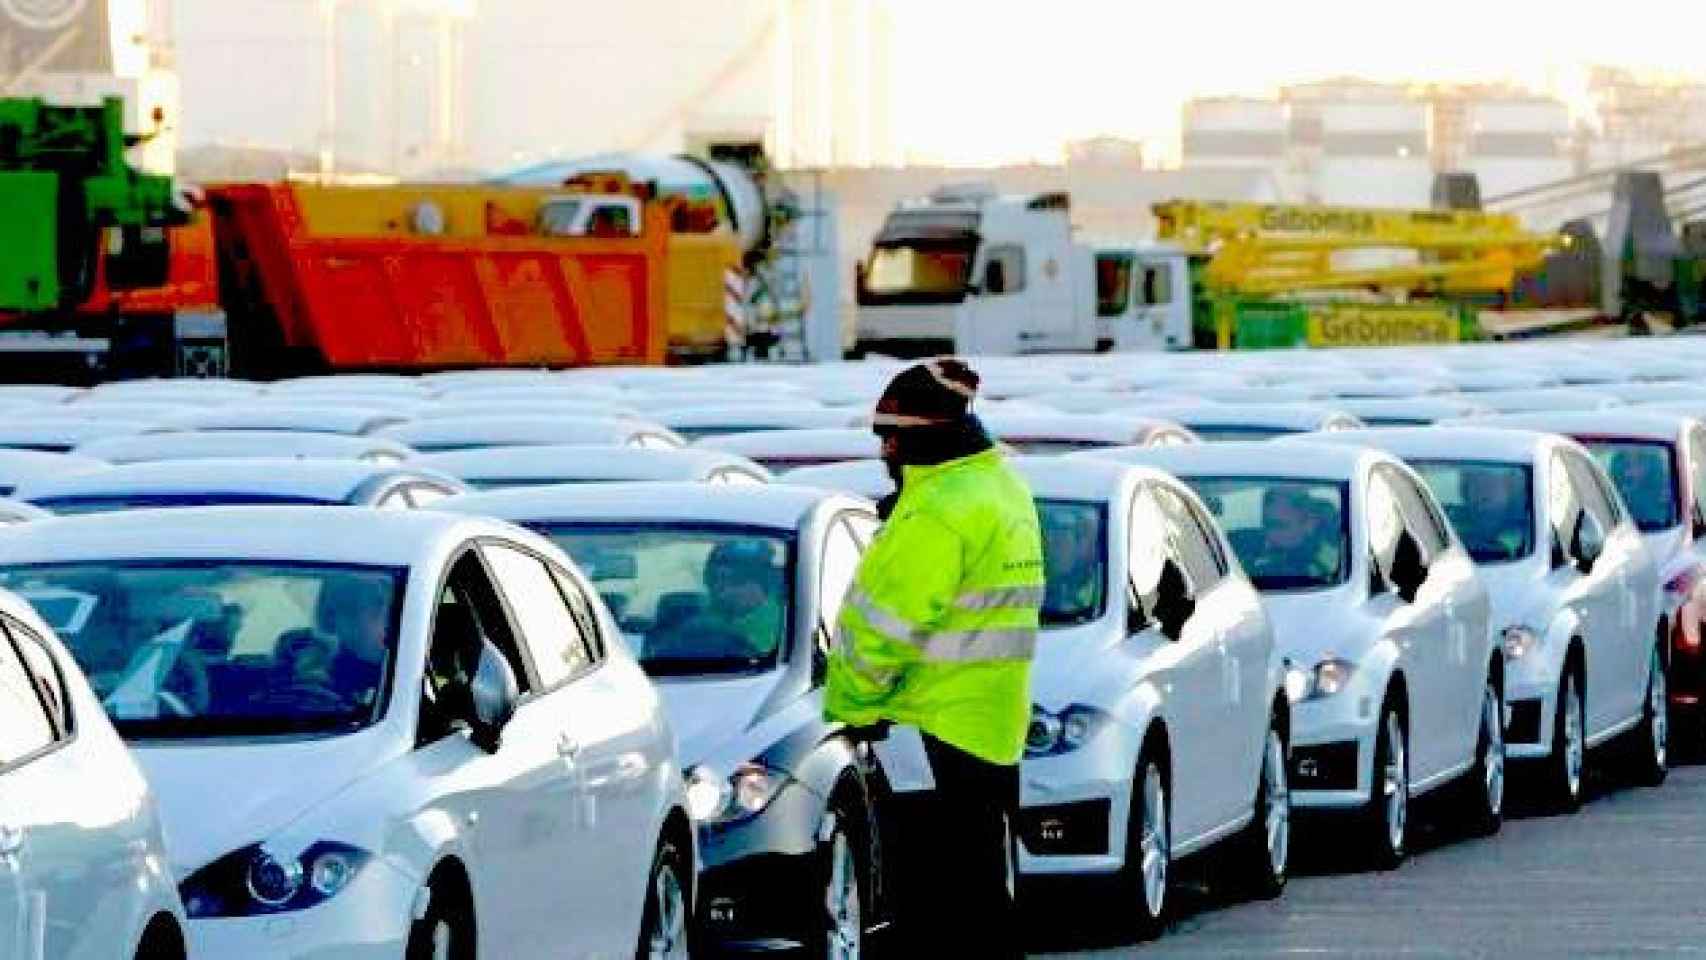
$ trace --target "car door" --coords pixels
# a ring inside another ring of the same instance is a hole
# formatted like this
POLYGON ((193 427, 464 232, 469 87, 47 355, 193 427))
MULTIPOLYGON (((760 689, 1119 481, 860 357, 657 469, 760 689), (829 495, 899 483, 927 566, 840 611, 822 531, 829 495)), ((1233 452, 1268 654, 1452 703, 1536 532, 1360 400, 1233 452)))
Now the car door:
POLYGON ((1629 698, 1622 714, 1624 720, 1639 719, 1645 703, 1645 683, 1651 648, 1657 637, 1661 598, 1660 561, 1646 545, 1632 515, 1609 475, 1591 457, 1578 457, 1582 467, 1588 474, 1599 496, 1590 506, 1604 510, 1606 536, 1601 561, 1613 567, 1607 573, 1617 584, 1625 648, 1629 698))
POLYGON ((1370 472, 1365 502, 1365 521, 1376 574, 1370 602, 1382 621, 1383 635, 1398 648, 1398 665, 1407 681, 1411 776, 1413 782, 1423 782, 1441 772, 1451 762, 1453 674, 1450 663, 1445 591, 1434 576, 1423 580, 1412 599, 1403 597, 1399 587, 1402 552, 1414 546, 1424 566, 1435 557, 1427 548, 1438 550, 1437 540, 1429 540, 1425 526, 1414 521, 1404 505, 1404 475, 1390 464, 1378 464, 1370 472))
POLYGON ((53 782, 44 760, 60 741, 30 677, 4 628, 0 626, 0 956, 35 959, 44 952, 46 902, 41 885, 47 878, 35 862, 34 840, 36 832, 56 819, 58 802, 71 784, 53 782))
POLYGON ((1443 766, 1454 769, 1473 762, 1480 727, 1482 698, 1486 675, 1486 656, 1490 642, 1487 592, 1476 581, 1473 565, 1464 552, 1453 544, 1449 526, 1427 486, 1404 471, 1394 471, 1392 477, 1407 524, 1420 543, 1428 566, 1428 577, 1418 602, 1438 603, 1443 622, 1442 646, 1438 652, 1443 657, 1442 698, 1443 766))
POLYGON ((553 952, 590 955, 596 923, 562 923, 561 916, 594 916, 583 912, 567 913, 567 905, 583 886, 566 882, 565 864, 589 862, 574 823, 583 808, 580 782, 563 756, 564 719, 551 700, 543 695, 488 569, 471 543, 451 566, 439 594, 423 682, 417 773, 433 796, 431 816, 442 816, 464 833, 473 870, 476 917, 483 953, 541 955, 553 952), (470 676, 484 640, 499 648, 514 672, 522 696, 496 747, 490 752, 474 743, 460 709, 441 696, 470 676))
POLYGON ((1573 548, 1577 530, 1589 522, 1584 492, 1577 476, 1572 475, 1564 449, 1554 449, 1547 459, 1547 512, 1551 526, 1551 567, 1548 578, 1578 622, 1587 680, 1583 686, 1584 714, 1590 731, 1601 729, 1612 715, 1603 691, 1612 686, 1611 679, 1619 670, 1621 639, 1618 604, 1613 590, 1606 587, 1603 566, 1600 577, 1591 577, 1580 570, 1573 548))
POLYGON ((1130 513, 1127 555, 1134 629, 1127 642, 1139 645, 1140 653, 1151 658, 1153 683, 1161 692, 1173 757, 1172 782, 1175 842, 1187 842, 1222 822, 1226 799, 1217 795, 1224 760, 1214 749, 1225 703, 1223 661, 1219 641, 1206 617, 1192 616, 1174 636, 1162 630, 1162 615, 1168 603, 1183 599, 1169 589, 1169 568, 1182 574, 1183 569, 1167 520, 1151 484, 1145 482, 1135 494, 1130 513))
POLYGON ((1157 482, 1152 490, 1168 524, 1169 548, 1179 560, 1196 607, 1185 631, 1187 640, 1200 632, 1201 642, 1213 648, 1209 654, 1218 675, 1215 693, 1216 720, 1207 732, 1209 755, 1225 759, 1206 770, 1208 795, 1213 799, 1213 826, 1240 815, 1248 803, 1255 765, 1266 729, 1267 700, 1262 690, 1267 662, 1259 638, 1253 638, 1236 609, 1224 603, 1226 566, 1215 535, 1187 496, 1169 484, 1157 482))
POLYGON ((547 939, 562 917, 600 918, 583 924, 575 936, 593 954, 603 954, 636 937, 640 922, 632 907, 635 895, 644 889, 644 867, 636 877, 636 861, 650 862, 649 811, 634 811, 645 798, 632 780, 634 762, 625 757, 632 708, 624 709, 612 692, 594 676, 597 661, 548 563, 543 558, 512 543, 489 541, 480 546, 538 677, 536 704, 552 733, 560 774, 569 784, 561 837, 565 846, 555 859, 550 912, 529 918, 547 939), (577 872, 573 865, 601 863, 600 878, 577 872))
POLYGON ((1652 606, 1635 595, 1635 579, 1643 566, 1651 568, 1653 562, 1599 467, 1585 454, 1566 449, 1563 459, 1588 520, 1583 527, 1584 537, 1598 537, 1600 554, 1583 576, 1591 597, 1590 606, 1604 639, 1597 677, 1590 662, 1587 686, 1588 734, 1590 738, 1638 713, 1643 700, 1645 667, 1653 633, 1638 629, 1636 612, 1652 606))

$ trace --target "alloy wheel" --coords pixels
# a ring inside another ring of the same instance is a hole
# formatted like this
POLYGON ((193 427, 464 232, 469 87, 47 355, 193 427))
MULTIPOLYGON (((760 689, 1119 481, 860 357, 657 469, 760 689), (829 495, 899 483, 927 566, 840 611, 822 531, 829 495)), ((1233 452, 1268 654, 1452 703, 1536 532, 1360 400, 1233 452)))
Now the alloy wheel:
POLYGON ((1651 741, 1655 766, 1661 771, 1668 765, 1668 694, 1667 679, 1659 653, 1655 650, 1651 655, 1648 705, 1651 741))
POLYGON ((1570 798, 1581 795, 1585 753, 1581 697, 1577 693, 1573 677, 1566 674, 1562 690, 1565 701, 1562 713, 1565 725, 1564 740, 1566 785, 1570 798))
POLYGON ((1168 879, 1170 849, 1166 795, 1158 770, 1152 764, 1145 767, 1143 787, 1143 812, 1139 850, 1143 893, 1149 916, 1158 917, 1164 910, 1168 879))
POLYGON ((1502 730, 1502 711, 1497 690, 1489 684, 1484 695, 1483 724, 1484 737, 1487 745, 1483 759, 1484 785, 1487 812, 1495 817, 1501 816, 1505 787, 1505 752, 1502 730))
POLYGON ((827 933, 826 956, 835 960, 856 960, 861 954, 863 927, 862 909, 857 864, 846 834, 838 831, 835 835, 830 853, 830 867, 825 904, 829 921, 827 933))
POLYGON ((676 870, 666 864, 657 874, 653 884, 654 909, 650 912, 654 923, 646 939, 648 956, 656 960, 684 960, 688 955, 686 947, 686 911, 685 898, 676 870))
POLYGON ((1388 713, 1386 723, 1386 736, 1388 745, 1387 760, 1382 776, 1381 789, 1385 798, 1387 840, 1392 851, 1401 852, 1405 845, 1408 812, 1407 749, 1401 724, 1396 713, 1388 713))
POLYGON ((1265 808, 1263 812, 1265 825, 1266 844, 1272 876, 1283 877, 1288 867, 1290 827, 1290 800, 1283 743, 1276 731, 1269 730, 1263 764, 1265 808))

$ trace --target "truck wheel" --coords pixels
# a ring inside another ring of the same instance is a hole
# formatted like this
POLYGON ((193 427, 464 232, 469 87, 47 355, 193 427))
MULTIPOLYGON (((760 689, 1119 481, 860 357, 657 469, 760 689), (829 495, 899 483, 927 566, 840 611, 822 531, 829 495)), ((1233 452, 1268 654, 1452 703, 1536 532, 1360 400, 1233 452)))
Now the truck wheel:
POLYGON ((1388 870, 1395 868, 1403 861, 1407 850, 1410 793, 1407 740, 1404 726, 1394 705, 1388 700, 1382 710, 1371 768, 1370 795, 1364 815, 1372 863, 1377 869, 1388 870))

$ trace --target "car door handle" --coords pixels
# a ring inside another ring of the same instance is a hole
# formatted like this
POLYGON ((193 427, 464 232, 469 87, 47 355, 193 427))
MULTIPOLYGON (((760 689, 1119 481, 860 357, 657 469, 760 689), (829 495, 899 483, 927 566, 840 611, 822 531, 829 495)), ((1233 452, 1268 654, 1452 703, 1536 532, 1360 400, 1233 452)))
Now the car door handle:
POLYGON ((566 733, 559 735, 557 743, 557 751, 560 757, 571 762, 577 758, 582 748, 581 744, 573 737, 566 733))
POLYGON ((0 859, 8 859, 16 856, 21 852, 24 841, 24 834, 21 829, 5 825, 0 825, 0 859))

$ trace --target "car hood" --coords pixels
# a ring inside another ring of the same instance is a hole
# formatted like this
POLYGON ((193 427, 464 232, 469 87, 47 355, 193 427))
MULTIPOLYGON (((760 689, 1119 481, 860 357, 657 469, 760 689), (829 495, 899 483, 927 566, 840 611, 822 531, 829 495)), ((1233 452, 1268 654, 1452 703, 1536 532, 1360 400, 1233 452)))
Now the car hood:
POLYGON ((289 826, 309 810, 336 795, 382 763, 386 742, 369 731, 353 735, 289 741, 243 741, 239 743, 136 745, 133 752, 155 792, 164 823, 169 858, 179 879, 234 850, 265 840, 289 826))
POLYGON ((1356 660, 1359 650, 1373 638, 1358 633, 1364 619, 1356 615, 1355 607, 1362 602, 1348 584, 1329 589, 1283 592, 1264 592, 1261 596, 1272 626, 1277 654, 1297 665, 1308 666, 1331 654, 1356 660))
MULTIPOLYGON (((750 760, 775 740, 775 736, 766 737, 777 718, 777 710, 760 715, 784 675, 779 672, 753 677, 722 679, 661 679, 657 685, 664 709, 678 738, 681 764, 684 770, 702 763, 738 763, 750 760), (745 749, 750 742, 754 749, 745 749)), ((799 707, 789 706, 782 711, 791 714, 799 707)))
MULTIPOLYGON (((1087 625, 1044 629, 1040 633, 1031 672, 1031 695, 1034 703, 1048 710, 1057 711, 1075 703, 1101 704, 1106 687, 1130 687, 1133 678, 1116 668, 1108 653, 1129 640, 1117 622, 1105 620, 1087 625)), ((1141 642, 1133 637, 1129 642, 1141 642)))

